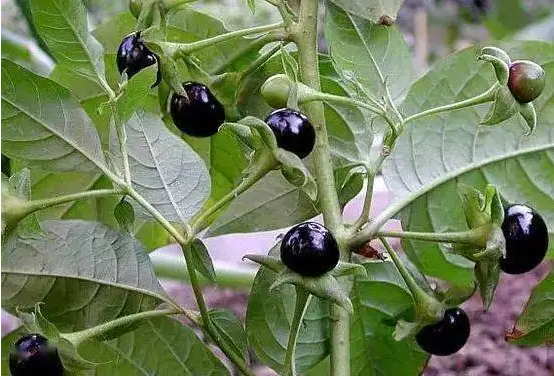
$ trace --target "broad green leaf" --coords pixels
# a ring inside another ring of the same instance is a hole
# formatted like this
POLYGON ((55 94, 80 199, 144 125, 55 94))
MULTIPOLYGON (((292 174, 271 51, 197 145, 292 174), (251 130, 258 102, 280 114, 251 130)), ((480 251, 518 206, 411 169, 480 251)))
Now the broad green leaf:
MULTIPOLYGON (((384 168, 385 180, 394 197, 391 207, 385 213, 393 214, 403 209, 402 224, 406 231, 456 231, 468 229, 457 191, 457 183, 463 183, 483 191, 488 183, 495 185, 503 198, 510 202, 524 202, 538 209, 545 220, 553 238, 554 226, 554 101, 554 82, 549 80, 543 93, 535 102, 539 119, 536 133, 529 137, 524 137, 524 119, 517 116, 494 127, 482 127, 477 124, 488 109, 486 105, 428 117, 409 124, 404 134, 400 136, 394 149, 384 168)), ((474 47, 456 54, 436 64, 429 73, 413 84, 400 110, 407 115, 436 106, 462 100, 483 92, 496 80, 491 66, 474 61, 480 48, 474 47)), ((433 243, 405 240, 404 246, 411 259, 424 273, 458 284, 470 285, 473 279, 471 265, 464 259, 452 255, 433 243)), ((513 58, 533 59, 543 66, 548 75, 554 75, 554 48, 552 44, 540 42, 521 42, 503 46, 513 58)))
POLYGON ((548 276, 535 287, 528 302, 523 312, 517 321, 513 329, 507 335, 508 341, 514 344, 527 346, 552 345, 554 342, 554 270, 548 276))
POLYGON ((12 237, 7 241, 2 254, 2 307, 12 313, 17 308, 24 310, 32 309, 37 302, 44 302, 41 308, 44 315, 62 331, 81 330, 124 315, 152 309, 161 303, 169 300, 159 283, 153 271, 149 258, 139 242, 130 237, 99 223, 73 220, 69 221, 46 221, 41 224, 43 232, 42 236, 24 237, 12 237))
POLYGON ((413 299, 405 283, 392 262, 386 261, 363 264, 367 271, 367 277, 357 277, 351 295, 355 311, 351 320, 351 372, 352 376, 363 375, 419 375, 426 365, 429 356, 417 346, 414 338, 397 341, 392 337, 397 319, 413 311, 413 299))
POLYGON ((24 38, 16 34, 9 30, 2 28, 1 35, 2 57, 10 60, 38 74, 44 75, 48 75, 52 69, 54 64, 49 56, 44 53, 33 41, 24 38))
MULTIPOLYGON (((135 190, 170 221, 185 223, 201 208, 209 194, 210 188, 209 174, 202 160, 187 144, 167 129, 159 116, 140 110, 126 123, 127 145, 132 180, 135 190)), ((138 217, 151 218, 141 206, 137 211, 138 217)), ((114 156, 119 154, 119 145, 112 143, 114 156)))
POLYGON ((105 79, 102 47, 92 36, 89 32, 87 11, 81 0, 31 0, 30 6, 35 26, 59 65, 58 69, 70 71, 77 77, 81 77, 98 84, 105 79))
POLYGON ((209 318, 225 341, 230 344, 232 349, 239 357, 243 359, 247 357, 248 349, 247 338, 245 330, 242 323, 240 321, 231 311, 223 309, 214 309, 209 311, 209 318))
POLYGON ((169 244, 175 242, 173 238, 165 229, 162 225, 155 221, 148 221, 138 225, 134 233, 134 237, 141 242, 148 252, 150 252, 169 244))
MULTIPOLYGON (((275 282, 276 274, 268 269, 262 267, 258 272, 253 284, 247 310, 246 327, 249 343, 263 363, 268 365, 278 371, 282 371, 290 328, 294 312, 295 288, 290 284, 283 285, 270 291, 270 286, 275 282)), ((327 356, 329 350, 330 322, 328 302, 313 296, 306 311, 298 337, 296 353, 296 364, 298 372, 303 372, 311 368, 327 356)), ((268 253, 273 256, 277 256, 279 252, 279 243, 268 253)))
POLYGON ((27 160, 32 164, 49 170, 66 171, 91 171, 98 167, 106 170, 105 161, 98 135, 89 118, 68 91, 54 82, 30 72, 10 61, 2 59, 2 152, 12 158, 27 160))
POLYGON ((352 75, 362 87, 366 94, 380 101, 386 94, 384 81, 390 92, 392 99, 396 102, 400 101, 404 96, 409 84, 414 76, 410 51, 401 34, 395 27, 379 26, 343 11, 334 5, 329 4, 326 19, 325 34, 329 44, 330 52, 336 68, 343 74, 352 75))
POLYGON ((200 239, 195 239, 190 246, 190 250, 192 257, 194 269, 211 282, 215 282, 216 278, 214 267, 206 246, 200 239))
POLYGON ((133 207, 131 203, 124 199, 123 199, 115 206, 113 214, 122 232, 131 233, 134 226, 135 220, 135 216, 133 207))
POLYGON ((398 11, 404 0, 330 0, 339 7, 348 12, 371 21, 371 22, 390 26, 396 19, 398 11))
POLYGON ((153 65, 144 69, 130 79, 127 83, 121 95, 115 104, 116 108, 115 112, 117 117, 117 124, 122 124, 126 122, 130 119, 137 109, 144 108, 144 103, 147 99, 152 85, 156 82, 157 66, 153 65))
POLYGON ((317 214, 316 208, 301 187, 296 187, 287 182, 278 170, 269 174, 244 193, 236 198, 210 228, 208 232, 208 236, 216 236, 231 233, 240 233, 273 230, 289 226, 313 217, 317 214))
POLYGON ((79 351, 82 356, 99 364, 94 371, 86 374, 97 376, 129 376, 148 375, 229 376, 229 371, 196 335, 192 329, 171 318, 159 318, 150 320, 135 330, 124 335, 115 340, 104 342, 89 341, 80 346, 79 351))

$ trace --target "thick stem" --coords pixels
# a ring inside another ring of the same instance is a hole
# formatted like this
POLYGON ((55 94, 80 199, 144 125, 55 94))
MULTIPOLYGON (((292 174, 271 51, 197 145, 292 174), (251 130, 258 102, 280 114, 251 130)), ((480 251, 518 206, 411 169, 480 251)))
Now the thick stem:
POLYGON ((442 305, 437 300, 430 296, 420 287, 394 250, 386 240, 385 238, 381 237, 379 239, 387 251, 389 255, 405 282, 413 296, 415 303, 416 315, 420 318, 425 320, 434 321, 442 317, 442 305))
MULTIPOLYGON (((125 182, 128 186, 132 186, 132 181, 130 168, 129 159, 127 151, 127 136, 125 126, 125 124, 120 124, 116 123, 115 127, 116 127, 118 138, 121 155, 122 157, 124 178, 125 182)), ((117 112, 114 108, 114 116, 117 116, 117 112)))
MULTIPOLYGON (((323 104, 319 102, 311 102, 303 106, 306 114, 314 125, 316 129, 316 144, 312 154, 313 168, 318 188, 321 209, 323 213, 325 225, 333 231, 341 228, 342 215, 335 185, 331 155, 325 121, 323 104)), ((302 83, 316 90, 321 92, 318 62, 317 40, 318 8, 318 0, 302 0, 300 8, 299 22, 295 29, 294 38, 299 50, 299 63, 302 83)))
POLYGON ((271 153, 263 153, 255 163, 251 169, 238 186, 237 186, 231 191, 204 211, 201 215, 197 217, 193 224, 191 225, 192 233, 196 234, 208 226, 213 215, 239 195, 251 187, 268 173, 277 167, 278 163, 271 153))
POLYGON ((297 376, 296 369, 295 358, 297 338, 300 330, 303 318, 309 304, 311 297, 310 293, 303 288, 298 286, 296 289, 296 301, 294 314, 290 329, 284 365, 284 370, 282 376, 297 376))
POLYGON ((330 366, 331 368, 331 376, 346 376, 350 375, 350 340, 349 336, 350 332, 350 316, 348 312, 342 308, 336 305, 332 305, 330 311, 330 316, 332 321, 331 326, 332 333, 331 338, 330 366))
POLYGON ((494 85, 483 93, 474 97, 458 102, 450 104, 429 109, 412 115, 404 119, 402 123, 402 128, 408 123, 417 119, 437 114, 456 110, 477 105, 489 102, 494 100, 494 94, 498 86, 494 85))
POLYGON ((52 206, 60 205, 79 200, 85 199, 98 198, 116 195, 121 195, 125 193, 119 189, 101 189, 99 190, 95 190, 87 191, 44 199, 34 200, 30 201, 26 203, 26 215, 27 215, 39 210, 45 209, 52 206))
POLYGON ((276 23, 274 24, 266 25, 233 31, 228 33, 222 34, 196 42, 186 43, 166 43, 166 45, 175 48, 175 54, 184 55, 189 54, 198 50, 223 42, 240 37, 258 34, 266 32, 279 30, 284 28, 284 23, 276 23))
POLYGON ((182 309, 165 309, 163 310, 155 310, 142 312, 121 317, 81 331, 61 334, 62 337, 69 341, 77 347, 83 342, 87 340, 100 337, 109 332, 125 326, 128 326, 137 322, 154 318, 182 313, 182 309))

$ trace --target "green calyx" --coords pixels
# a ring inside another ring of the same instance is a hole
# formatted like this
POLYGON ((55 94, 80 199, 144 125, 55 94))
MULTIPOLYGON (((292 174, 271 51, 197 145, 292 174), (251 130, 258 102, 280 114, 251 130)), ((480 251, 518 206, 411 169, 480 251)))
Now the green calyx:
POLYGON ((294 83, 286 74, 278 74, 268 78, 261 87, 261 94, 269 105, 275 108, 281 108, 286 107, 292 91, 296 84, 296 95, 299 104, 312 100, 316 96, 317 92, 308 86, 301 83, 294 83))

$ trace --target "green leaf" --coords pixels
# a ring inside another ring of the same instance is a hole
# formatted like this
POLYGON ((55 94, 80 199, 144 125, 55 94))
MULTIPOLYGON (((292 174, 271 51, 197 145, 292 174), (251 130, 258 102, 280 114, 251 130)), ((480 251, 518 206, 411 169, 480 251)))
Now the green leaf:
POLYGON ((127 83, 122 94, 117 100, 116 105, 117 123, 122 124, 128 121, 138 108, 144 108, 144 103, 147 99, 152 85, 156 80, 157 64, 144 69, 130 79, 127 83))
MULTIPOLYGON (((501 196, 509 202, 521 202, 539 208, 554 240, 554 162, 554 82, 550 82, 536 104, 539 120, 535 133, 529 137, 522 137, 521 130, 523 119, 517 116, 496 127, 484 127, 477 125, 489 106, 484 105, 426 118, 411 123, 397 141, 396 146, 384 167, 385 182, 393 194, 392 211, 404 209, 402 213, 402 226, 407 231, 443 232, 468 230, 462 206, 457 194, 457 185, 461 182, 484 192, 487 183, 495 185, 501 196)), ((429 73, 413 84, 400 110, 406 115, 437 106, 469 98, 488 89, 497 80, 489 64, 476 63, 475 58, 480 52, 477 46, 451 56, 432 67, 429 73)), ((425 273, 461 285, 472 285, 472 265, 464 259, 449 253, 436 244, 417 241, 403 241, 403 245, 411 260, 425 273)), ((511 56, 524 56, 541 64, 550 75, 554 75, 554 49, 552 44, 537 42, 518 42, 503 46, 511 56)))
MULTIPOLYGON (((209 174, 202 160, 189 146, 165 127, 159 116, 140 110, 126 123, 127 145, 133 185, 137 192, 142 196, 170 221, 185 223, 200 210, 210 191, 209 174)), ((137 217, 150 218, 149 214, 141 207, 136 206, 137 217)), ((119 147, 116 140, 112 149, 114 155, 119 155, 119 147)))
POLYGON ((36 75, 7 60, 2 59, 2 152, 11 158, 26 160, 32 164, 48 170, 67 171, 91 171, 98 167, 106 169, 105 162, 98 135, 87 115, 66 89, 47 79, 36 75))
POLYGON ((102 47, 92 36, 89 32, 87 11, 81 0, 31 0, 30 6, 35 26, 59 65, 58 69, 70 71, 75 75, 97 83, 105 79, 102 47))
POLYGON ((339 7, 348 12, 371 21, 371 22, 383 25, 392 25, 395 21, 399 10, 404 0, 330 0, 339 7))
POLYGON ((2 252, 2 307, 11 313, 16 309, 32 309, 37 302, 44 302, 41 308, 44 315, 63 332, 67 332, 87 328, 129 314, 153 309, 161 303, 169 299, 158 282, 146 253, 139 242, 99 223, 82 221, 46 221, 42 223, 43 235, 23 238, 13 237, 8 240, 2 252))
POLYGON ((245 359, 247 357, 248 349, 247 338, 245 330, 242 323, 240 321, 231 311, 223 309, 213 309, 208 312, 211 321, 219 333, 231 347, 238 357, 245 359))
POLYGON ((246 0, 249 7, 253 15, 254 13, 255 15, 256 7, 256 0, 246 0))
POLYGON ((155 221, 148 221, 136 226, 139 227, 135 230, 134 237, 139 240, 148 252, 151 252, 169 244, 175 242, 173 238, 165 229, 162 225, 155 221))
MULTIPOLYGON (((246 323, 247 336, 251 346, 262 361, 279 372, 283 368, 289 332, 293 317, 295 296, 295 288, 290 285, 283 285, 270 291, 270 287, 275 282, 277 274, 265 268, 261 268, 258 272, 253 284, 248 304, 246 323)), ((330 323, 328 302, 313 296, 306 311, 298 336, 296 354, 296 365, 299 372, 308 370, 327 356, 329 349, 330 323)), ((279 248, 277 244, 270 252, 270 256, 278 256, 279 248)))
POLYGON ((115 206, 113 214, 118 223, 121 230, 127 233, 130 233, 134 225, 135 219, 135 215, 133 207, 129 202, 123 199, 115 206))
POLYGON ((317 215, 317 211, 310 199, 302 189, 294 186, 287 182, 279 171, 269 173, 269 174, 244 193, 237 197, 209 229, 208 236, 216 236, 231 233, 238 233, 264 231, 282 228, 292 225, 313 217, 317 215))
POLYGON ((351 375, 416 375, 421 373, 426 365, 429 355, 419 348, 413 337, 399 341, 394 341, 393 334, 397 320, 407 314, 413 314, 413 298, 392 261, 363 263, 368 276, 356 278, 351 296, 355 311, 352 316, 351 329, 351 375), (400 362, 396 355, 403 357, 400 362))
POLYGON ((229 376, 229 371, 195 334, 193 330, 176 320, 169 318, 157 318, 148 321, 135 330, 124 335, 115 340, 105 342, 87 341, 78 348, 81 355, 99 364, 95 370, 94 375, 105 376, 161 375, 222 376, 229 376))
POLYGON ((513 329, 506 335, 508 342, 518 345, 527 346, 552 345, 554 342, 554 270, 549 275, 534 288, 530 298, 523 312, 517 321, 513 329))
POLYGON ((208 280, 214 284, 216 280, 216 276, 213 264, 211 258, 205 245, 200 239, 195 239, 191 244, 189 249, 192 255, 193 265, 195 270, 197 271, 208 280))
MULTIPOLYGON (((411 81, 414 76, 410 51, 401 34, 396 28, 376 25, 351 14, 346 13, 334 5, 329 4, 327 14, 325 28, 331 54, 335 67, 339 69, 342 74, 349 73, 359 82, 366 94, 378 100, 386 96, 385 81, 392 98, 396 103, 402 99, 411 81)), ((364 0, 360 0, 360 2, 368 3, 364 0)))

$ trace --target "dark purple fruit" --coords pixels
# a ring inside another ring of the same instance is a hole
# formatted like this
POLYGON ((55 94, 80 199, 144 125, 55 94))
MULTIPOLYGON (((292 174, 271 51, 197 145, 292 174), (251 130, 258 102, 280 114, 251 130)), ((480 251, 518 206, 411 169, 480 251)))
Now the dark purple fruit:
POLYGON ((420 347, 427 352, 434 355, 443 356, 454 354, 462 348, 468 340, 470 333, 470 324, 469 319, 465 311, 460 308, 451 308, 446 310, 443 317, 439 322, 424 327, 416 334, 416 340, 420 347))
MULTIPOLYGON (((125 37, 118 48, 116 61, 120 75, 125 71, 129 79, 143 69, 157 63, 159 59, 157 55, 148 49, 148 47, 140 40, 140 32, 136 32, 125 37)), ((161 72, 158 64, 157 78, 152 87, 157 86, 161 81, 161 72)))
POLYGON ((533 269, 541 263, 544 258, 548 248, 548 244, 549 240, 547 227, 542 217, 535 211, 531 208, 525 205, 517 204, 505 207, 505 216, 502 225, 502 229, 506 242, 506 256, 500 259, 500 267, 505 273, 512 274, 520 274, 525 273, 533 269))
POLYGON ((304 158, 309 155, 313 149, 315 142, 315 131, 312 125, 306 116, 298 111, 286 108, 274 111, 266 118, 266 122, 274 133, 279 147, 295 154, 300 158, 304 158))
POLYGON ((545 86, 546 81, 545 76, 545 72, 541 66, 531 61, 515 61, 510 65, 508 86, 515 99, 520 103, 527 103, 536 99, 542 92, 545 86))
POLYGON ((36 376, 40 375, 55 376, 62 376, 64 372, 62 364, 56 347, 50 346, 47 339, 39 334, 29 334, 20 338, 14 345, 9 357, 9 367, 12 376, 36 376))
POLYGON ((185 92, 187 93, 188 99, 176 93, 172 95, 170 112, 175 125, 183 132, 194 137, 208 137, 216 134, 225 120, 225 111, 223 106, 211 92, 209 88, 202 84, 194 82, 187 82, 183 84, 185 92))
POLYGON ((281 257, 282 262, 290 269, 304 276, 316 277, 332 270, 337 264, 339 260, 339 248, 336 240, 329 230, 322 225, 314 222, 307 222, 298 225, 290 229, 283 238, 280 249, 281 257))

